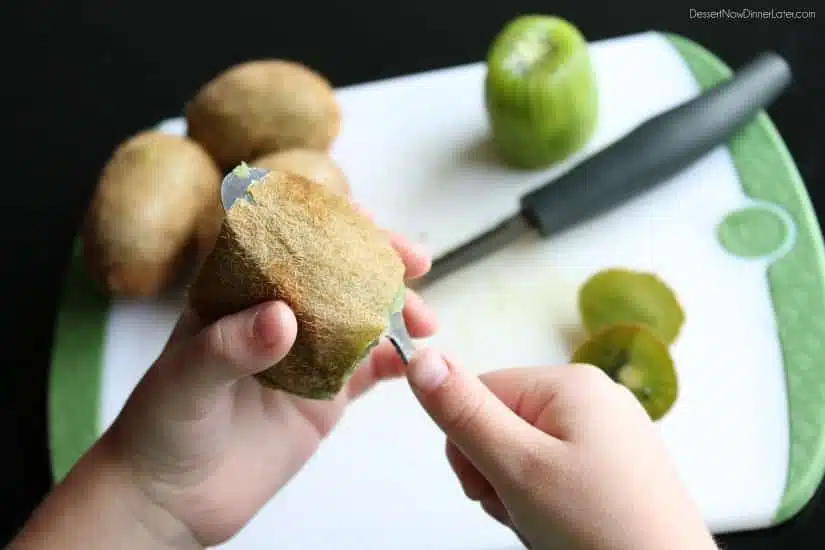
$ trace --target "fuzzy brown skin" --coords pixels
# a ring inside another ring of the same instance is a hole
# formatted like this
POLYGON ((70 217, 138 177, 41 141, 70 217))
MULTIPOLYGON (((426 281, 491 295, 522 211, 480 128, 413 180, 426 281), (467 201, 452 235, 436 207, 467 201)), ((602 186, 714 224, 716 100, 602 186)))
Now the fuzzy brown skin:
POLYGON ((85 256, 90 273, 111 295, 129 297, 156 296, 181 281, 184 271, 191 268, 200 246, 193 238, 197 223, 211 203, 219 199, 221 173, 203 148, 189 139, 148 130, 129 138, 116 148, 103 170, 89 207, 81 234, 85 256))
POLYGON ((213 200, 208 202, 196 221, 193 240, 195 268, 195 273, 206 259, 213 248, 220 230, 224 216, 224 210, 220 198, 220 190, 218 189, 213 200))
POLYGON ((270 170, 282 170, 299 175, 321 184, 345 196, 351 196, 351 189, 344 173, 327 152, 303 148, 295 148, 264 155, 250 164, 255 167, 270 170))
POLYGON ((272 171, 259 183, 249 188, 255 204, 239 198, 228 211, 215 245, 190 289, 189 302, 204 322, 210 322, 267 300, 280 299, 289 305, 296 315, 298 331, 295 345, 283 361, 259 375, 259 380, 267 386, 308 398, 331 399, 339 392, 368 349, 382 335, 403 284, 404 266, 385 234, 368 218, 356 210, 346 198, 321 185, 300 176, 281 171, 272 171))
POLYGON ((185 108, 189 136, 203 145, 210 153, 222 170, 226 171, 242 162, 248 162, 270 152, 299 147, 326 151, 340 131, 341 114, 330 83, 322 76, 301 64, 284 60, 260 60, 239 64, 223 72, 202 87, 185 108))

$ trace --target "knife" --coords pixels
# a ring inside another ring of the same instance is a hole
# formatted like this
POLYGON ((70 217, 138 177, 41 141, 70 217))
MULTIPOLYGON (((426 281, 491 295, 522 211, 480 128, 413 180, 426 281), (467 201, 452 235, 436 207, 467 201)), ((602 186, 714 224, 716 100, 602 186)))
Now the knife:
POLYGON ((532 233, 545 238, 595 217, 622 204, 679 172, 724 142, 762 109, 773 102, 791 82, 791 71, 785 60, 774 52, 765 52, 756 57, 738 71, 733 77, 689 101, 649 119, 618 140, 579 164, 557 179, 544 184, 520 198, 520 211, 486 232, 436 259, 426 275, 410 283, 411 288, 419 289, 505 247, 526 234, 532 233))

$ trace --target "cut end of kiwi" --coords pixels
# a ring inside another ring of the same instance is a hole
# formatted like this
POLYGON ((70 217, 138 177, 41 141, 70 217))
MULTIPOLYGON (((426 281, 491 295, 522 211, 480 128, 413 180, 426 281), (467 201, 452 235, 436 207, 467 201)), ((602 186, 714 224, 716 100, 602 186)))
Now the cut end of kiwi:
POLYGON ((605 328, 594 334, 575 351, 572 358, 572 362, 590 364, 601 369, 616 382, 628 388, 637 398, 652 420, 659 420, 672 408, 678 396, 678 379, 674 364, 667 345, 647 326, 636 324, 617 324, 605 328))
POLYGON ((569 22, 559 17, 539 15, 524 15, 516 18, 506 25, 497 37, 489 57, 497 57, 502 61, 501 68, 515 77, 524 77, 536 69, 554 73, 571 57, 578 53, 579 48, 586 48, 586 41, 579 29, 569 22))
POLYGON ((591 334, 613 324, 641 324, 649 327, 661 340, 670 345, 677 339, 685 320, 685 313, 673 290, 655 274, 619 268, 610 268, 599 272, 589 278, 579 290, 578 302, 582 323, 591 334))

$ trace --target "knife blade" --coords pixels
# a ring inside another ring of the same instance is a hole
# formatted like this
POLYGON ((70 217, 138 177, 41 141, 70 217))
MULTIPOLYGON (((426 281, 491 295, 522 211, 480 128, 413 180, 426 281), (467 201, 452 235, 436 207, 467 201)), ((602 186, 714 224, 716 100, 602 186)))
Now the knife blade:
POLYGON ((730 78, 687 102, 650 118, 610 145, 581 162, 559 178, 544 184, 521 197, 519 212, 487 231, 436 259, 429 273, 410 283, 411 288, 420 289, 511 244, 525 235, 533 234, 543 239, 593 218, 632 199, 686 168, 723 143, 781 94, 791 81, 791 71, 786 61, 775 52, 764 52, 745 65, 730 78))

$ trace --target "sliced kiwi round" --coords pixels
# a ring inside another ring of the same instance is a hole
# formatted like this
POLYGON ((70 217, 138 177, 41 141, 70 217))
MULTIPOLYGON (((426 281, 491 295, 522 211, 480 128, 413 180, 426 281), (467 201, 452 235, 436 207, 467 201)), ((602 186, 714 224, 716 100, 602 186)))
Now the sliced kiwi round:
POLYGON ((578 303, 582 322, 589 332, 594 333, 604 327, 619 323, 640 324, 646 325, 663 341, 668 345, 672 344, 678 336, 685 319, 685 314, 673 290, 655 274, 619 268, 610 268, 599 272, 589 278, 579 290, 578 303))
POLYGON ((597 82, 585 38, 573 24, 559 17, 539 15, 526 15, 515 18, 503 28, 493 41, 487 55, 487 71, 485 83, 485 102, 492 133, 492 141, 504 161, 517 168, 532 169, 544 167, 565 159, 584 145, 594 133, 598 116, 598 101, 597 82))
POLYGON ((667 345, 647 326, 636 324, 617 324, 605 328, 593 335, 574 352, 572 359, 573 363, 586 363, 600 368, 616 382, 628 388, 637 398, 652 420, 659 420, 671 409, 678 396, 678 379, 674 364, 667 345))

